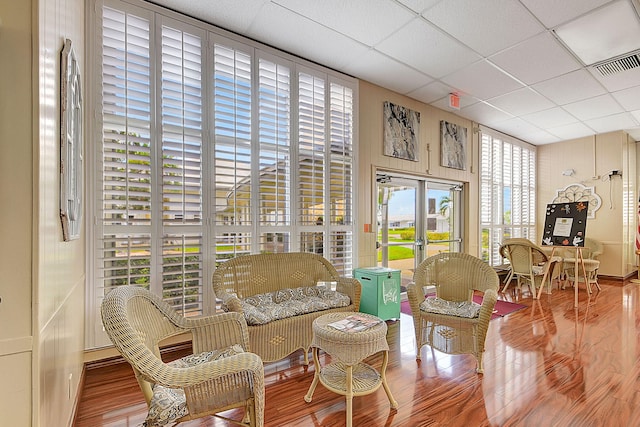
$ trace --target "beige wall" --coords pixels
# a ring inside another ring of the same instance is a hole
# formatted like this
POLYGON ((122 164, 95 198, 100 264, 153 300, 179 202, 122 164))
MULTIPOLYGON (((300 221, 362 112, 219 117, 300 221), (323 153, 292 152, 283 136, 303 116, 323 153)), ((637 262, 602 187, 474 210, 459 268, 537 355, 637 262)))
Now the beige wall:
POLYGON ((465 184, 465 200, 466 212, 464 228, 464 251, 475 255, 479 254, 478 202, 479 198, 478 153, 478 134, 473 131, 475 124, 450 112, 441 110, 361 80, 359 87, 359 114, 358 133, 359 141, 358 164, 358 187, 356 191, 359 229, 357 233, 358 245, 358 254, 356 263, 358 267, 371 266, 376 265, 375 232, 364 233, 364 224, 375 224, 375 214, 373 206, 375 185, 375 169, 399 172, 425 178, 457 181, 465 184), (383 104, 386 101, 420 112, 419 150, 417 162, 399 159, 383 155, 383 104), (464 171, 440 166, 440 123, 441 119, 467 128, 468 136, 467 169, 464 171), (429 144, 430 153, 426 152, 429 144))
POLYGON ((0 70, 0 198, 3 202, 0 208, 0 268, 1 275, 0 283, 0 378, 3 385, 0 389, 0 424, 10 426, 30 426, 31 412, 32 315, 31 309, 32 295, 32 200, 33 150, 31 78, 32 74, 31 53, 32 7, 29 1, 19 2, 0 0, 0 17, 2 24, 0 31, 0 51, 2 55, 0 70))
POLYGON ((69 424, 77 393, 82 366, 84 316, 85 246, 82 239, 67 243, 62 241, 59 213, 59 103, 60 53, 65 36, 74 40, 76 54, 82 64, 84 53, 84 2, 80 0, 51 0, 15 1, 0 0, 0 50, 3 56, 0 75, 0 194, 4 202, 0 211, 0 229, 3 243, 0 247, 0 270, 3 274, 0 289, 0 375, 3 385, 0 395, 1 424, 9 426, 65 426, 69 424))
MULTIPOLYGON (((537 218, 539 224, 544 224, 546 207, 556 195, 557 190, 564 188, 569 184, 580 183, 588 187, 592 187, 602 200, 602 204, 595 217, 587 221, 586 235, 602 242, 604 246, 604 253, 599 258, 601 262, 599 274, 616 277, 626 277, 635 270, 635 259, 634 248, 635 236, 636 184, 637 180, 635 163, 636 155, 635 143, 623 132, 619 131, 546 145, 538 146, 537 218), (622 170, 622 176, 609 179, 608 173, 613 170, 622 170), (572 176, 563 176, 561 172, 567 169, 574 169, 576 173, 572 176)), ((539 227, 537 235, 541 238, 543 228, 539 227)))

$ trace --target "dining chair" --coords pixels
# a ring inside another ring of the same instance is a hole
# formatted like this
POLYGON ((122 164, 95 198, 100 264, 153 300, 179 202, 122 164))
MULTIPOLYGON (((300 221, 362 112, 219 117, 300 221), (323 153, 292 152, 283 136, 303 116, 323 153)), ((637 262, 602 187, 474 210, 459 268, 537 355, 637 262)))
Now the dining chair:
MULTIPOLYGON (((527 284, 534 298, 539 298, 541 291, 546 281, 550 293, 552 281, 559 275, 559 271, 556 267, 563 259, 558 256, 551 256, 544 251, 543 248, 525 238, 511 238, 504 241, 499 252, 505 255, 510 263, 513 276, 517 278, 517 286, 520 291, 523 284, 527 284), (539 287, 540 292, 536 292, 539 287)), ((505 292, 510 282, 506 282, 501 292, 505 292)))

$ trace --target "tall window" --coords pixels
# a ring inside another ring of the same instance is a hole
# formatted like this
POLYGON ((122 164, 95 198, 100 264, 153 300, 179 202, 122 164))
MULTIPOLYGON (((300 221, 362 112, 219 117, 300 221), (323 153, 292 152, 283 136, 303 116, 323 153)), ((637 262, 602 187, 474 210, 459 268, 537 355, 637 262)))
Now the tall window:
POLYGON ((90 267, 87 346, 95 347, 108 343, 101 330, 98 307, 105 293, 117 285, 134 284, 147 287, 187 317, 214 312, 216 305, 209 282, 216 266, 230 258, 248 253, 306 251, 324 254, 344 275, 349 275, 353 266, 353 137, 357 82, 239 37, 231 38, 216 28, 188 18, 178 19, 152 4, 104 0, 93 17, 96 30, 89 61, 94 66, 91 110, 95 112, 89 145, 92 184, 87 187, 93 221, 88 222, 90 267))
POLYGON ((522 237, 536 240, 535 208, 536 156, 535 147, 511 137, 507 137, 484 127, 481 134, 480 194, 481 252, 482 259, 493 265, 500 265, 503 261, 499 254, 499 248, 504 239, 515 237, 522 237))

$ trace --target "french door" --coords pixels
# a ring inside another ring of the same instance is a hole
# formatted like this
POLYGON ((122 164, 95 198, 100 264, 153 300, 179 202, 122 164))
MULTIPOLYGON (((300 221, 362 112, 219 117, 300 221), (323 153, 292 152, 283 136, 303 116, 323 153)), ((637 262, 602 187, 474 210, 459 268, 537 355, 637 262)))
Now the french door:
POLYGON ((462 197, 463 185, 457 182, 441 181, 390 173, 378 172, 376 176, 377 211, 377 265, 401 270, 402 282, 403 286, 411 281, 416 266, 427 257, 442 252, 460 252, 463 245, 461 219, 463 215, 462 197))

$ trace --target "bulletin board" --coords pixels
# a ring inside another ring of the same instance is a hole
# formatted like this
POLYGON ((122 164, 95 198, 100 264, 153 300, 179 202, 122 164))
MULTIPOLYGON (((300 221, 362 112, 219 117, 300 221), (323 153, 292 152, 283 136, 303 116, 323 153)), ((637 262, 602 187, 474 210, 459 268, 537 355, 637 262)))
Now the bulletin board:
POLYGON ((579 201, 581 202, 559 203, 548 204, 546 210, 546 216, 542 239, 542 245, 547 246, 561 246, 584 247, 584 243, 588 210, 588 201, 579 201))

